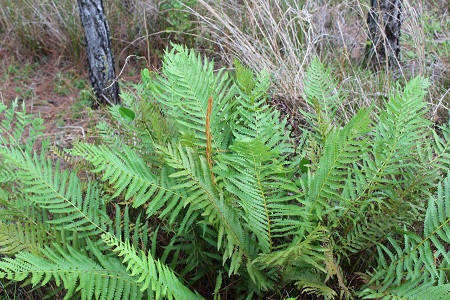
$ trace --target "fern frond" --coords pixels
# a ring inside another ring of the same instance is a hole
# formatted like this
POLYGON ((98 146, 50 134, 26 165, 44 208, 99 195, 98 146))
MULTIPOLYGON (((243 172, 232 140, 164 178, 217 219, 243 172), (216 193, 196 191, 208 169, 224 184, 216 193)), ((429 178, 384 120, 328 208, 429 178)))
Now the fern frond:
POLYGON ((243 210, 242 215, 251 231, 256 234, 262 253, 268 253, 272 250, 275 239, 288 235, 294 235, 307 229, 311 226, 308 222, 307 212, 297 204, 297 187, 285 178, 290 169, 282 162, 281 155, 258 140, 254 139, 247 141, 236 140, 230 148, 233 152, 220 154, 216 158, 216 166, 214 170, 218 174, 217 179, 219 185, 223 185, 223 189, 230 193, 237 198, 236 202, 243 210))
MULTIPOLYGON (((380 113, 377 124, 375 128, 373 139, 372 152, 373 162, 367 162, 366 168, 368 179, 367 193, 371 193, 377 189, 381 190, 385 195, 394 194, 398 194, 399 187, 408 188, 410 182, 416 182, 415 178, 418 170, 420 170, 423 163, 414 153, 420 153, 422 142, 429 134, 428 127, 431 123, 423 117, 427 111, 426 104, 423 100, 427 88, 429 84, 427 80, 417 77, 406 84, 403 93, 399 91, 390 96, 390 100, 387 104, 385 110, 380 113), (389 187, 386 186, 386 181, 391 181, 389 187)), ((425 190, 423 186, 412 185, 417 189, 425 190)), ((408 194, 413 194, 415 191, 410 189, 408 194)))
POLYGON ((229 117, 232 106, 230 101, 234 95, 231 85, 231 79, 223 68, 215 74, 214 69, 214 62, 203 59, 193 51, 189 51, 184 46, 174 45, 172 50, 165 53, 164 58, 163 72, 164 76, 157 79, 152 87, 155 99, 166 106, 165 113, 175 120, 179 132, 183 134, 193 134, 195 138, 194 144, 206 148, 206 139, 205 128, 208 100, 211 96, 214 104, 212 108, 211 123, 212 144, 215 151, 220 150, 225 150, 230 140, 229 117))
POLYGON ((332 77, 329 70, 327 70, 317 57, 315 57, 308 68, 305 80, 304 81, 304 91, 306 95, 306 101, 315 113, 302 112, 306 119, 314 129, 320 136, 323 140, 327 136, 328 132, 336 122, 337 119, 335 117, 339 106, 342 102, 342 96, 335 81, 332 77))
POLYGON ((340 257, 344 256, 348 258, 350 254, 376 245, 402 222, 408 224, 423 217, 423 208, 422 199, 429 196, 439 176, 438 170, 439 162, 445 155, 445 146, 441 146, 444 152, 434 155, 431 144, 428 139, 430 133, 429 122, 424 117, 426 110, 426 104, 423 100, 428 84, 426 80, 416 78, 406 85, 403 92, 397 91, 391 95, 385 109, 379 113, 378 122, 368 135, 372 140, 369 147, 361 154, 361 160, 355 164, 355 170, 361 170, 351 183, 355 188, 353 192, 348 194, 345 198, 352 199, 346 209, 341 210, 334 222, 345 228, 346 236, 342 237, 340 232, 336 232, 333 240, 337 243, 336 254, 340 257))
POLYGON ((37 242, 40 241, 46 240, 46 232, 37 226, 31 223, 5 223, 0 220, 0 254, 7 254, 9 255, 17 253, 21 251, 25 251, 37 253, 40 247, 43 243, 37 242))
MULTIPOLYGON (((443 284, 438 286, 420 285, 415 284, 414 282, 412 286, 405 283, 391 292, 391 299, 405 299, 412 300, 435 299, 450 299, 450 284, 443 284)), ((384 298, 385 299, 389 299, 390 295, 384 298)))
POLYGON ((296 236, 294 240, 286 249, 275 251, 269 254, 261 254, 255 259, 255 263, 259 263, 263 266, 281 266, 285 268, 292 267, 298 267, 305 268, 305 266, 313 267, 326 273, 323 263, 326 259, 324 252, 328 251, 327 247, 323 247, 323 243, 328 243, 328 233, 325 227, 319 225, 305 237, 296 236))
POLYGON ((123 144, 120 154, 105 145, 99 146, 81 143, 77 143, 69 152, 72 155, 79 156, 92 163, 94 167, 93 172, 102 174, 102 181, 107 182, 112 185, 115 191, 112 197, 116 197, 124 192, 124 197, 126 201, 132 200, 132 207, 139 207, 143 205, 147 205, 147 212, 148 216, 153 215, 169 201, 173 203, 178 203, 181 196, 171 190, 165 185, 164 176, 160 179, 148 168, 146 164, 134 150, 123 144), (151 198, 151 203, 148 202, 151 198))
POLYGON ((336 299, 337 293, 332 289, 325 284, 318 275, 310 272, 302 272, 302 275, 293 276, 296 280, 295 284, 303 293, 312 294, 319 296, 324 298, 322 299, 329 300, 336 299))
POLYGON ((35 153, 32 155, 27 152, 22 152, 20 148, 8 147, 0 147, 0 153, 16 172, 18 180, 22 183, 24 190, 22 191, 34 195, 30 199, 34 204, 59 217, 51 219, 46 222, 53 225, 60 230, 78 231, 81 236, 97 235, 103 230, 100 228, 106 225, 108 218, 101 214, 103 204, 100 198, 98 186, 92 183, 88 183, 85 197, 83 197, 83 186, 76 174, 65 171, 61 172, 58 163, 55 167, 51 160, 45 158, 43 154, 39 155, 35 153))
POLYGON ((133 246, 128 242, 122 242, 110 234, 103 234, 102 237, 103 241, 108 245, 114 247, 113 251, 118 253, 118 256, 123 256, 123 263, 127 263, 127 271, 131 271, 130 277, 137 277, 136 283, 141 284, 140 290, 143 291, 149 289, 149 288, 154 291, 156 299, 166 298, 171 299, 202 299, 199 295, 191 291, 183 285, 173 271, 153 258, 150 253, 146 254, 142 252, 138 254, 133 246))
POLYGON ((41 250, 42 256, 25 252, 20 252, 13 258, 5 258, 0 261, 0 278, 5 278, 14 281, 22 281, 28 278, 27 282, 35 286, 39 285, 41 286, 46 285, 49 281, 54 281, 57 286, 63 286, 68 292, 63 299, 70 299, 77 293, 81 293, 81 299, 111 299, 114 297, 124 299, 140 299, 142 295, 140 288, 140 284, 132 277, 127 274, 125 268, 121 267, 120 263, 114 265, 114 268, 106 269, 84 254, 68 246, 66 250, 55 244, 51 248, 47 247, 41 250))
POLYGON ((306 202, 309 208, 310 213, 314 213, 317 219, 321 220, 324 214, 336 209, 340 211, 337 215, 344 215, 349 208, 352 207, 351 199, 346 197, 350 195, 357 195, 360 190, 361 186, 360 180, 364 180, 361 175, 362 171, 355 167, 363 154, 367 151, 369 146, 367 138, 370 122, 370 109, 361 109, 343 128, 337 129, 331 129, 327 135, 324 147, 324 152, 315 171, 310 170, 308 177, 302 178, 302 186, 306 192, 306 202))
POLYGON ((188 192, 184 204, 191 206, 194 211, 199 210, 207 223, 216 227, 218 231, 218 237, 217 248, 225 247, 223 260, 231 258, 230 274, 237 271, 239 268, 243 252, 244 254, 247 246, 246 238, 243 227, 236 211, 224 198, 224 194, 219 194, 212 182, 208 164, 205 158, 198 155, 192 148, 184 147, 180 144, 173 145, 169 144, 166 148, 161 147, 160 151, 163 153, 166 161, 176 171, 169 176, 177 179, 178 184, 172 187, 176 190, 184 190, 188 192))
POLYGON ((26 107, 24 102, 19 110, 17 100, 11 103, 11 108, 7 108, 6 104, 0 103, 0 113, 2 117, 0 124, 0 145, 7 146, 21 146, 26 152, 30 153, 33 149, 37 140, 42 138, 45 127, 43 125, 43 119, 26 113, 26 107))
POLYGON ((340 235, 340 239, 336 240, 335 253, 340 257, 341 255, 348 257, 352 254, 369 248, 377 244, 392 233, 398 223, 398 219, 386 215, 384 218, 378 218, 370 220, 361 220, 357 223, 352 225, 345 236, 340 235))
POLYGON ((298 233, 292 230, 304 231, 309 225, 303 209, 295 204, 298 191, 297 187, 290 181, 285 179, 291 170, 284 158, 293 151, 292 146, 286 133, 286 121, 280 121, 278 112, 267 105, 266 101, 268 89, 270 85, 270 75, 265 71, 260 72, 255 78, 253 72, 236 62, 236 75, 238 95, 236 101, 239 108, 231 115, 231 127, 234 139, 227 152, 219 153, 215 159, 216 166, 213 171, 217 174, 217 184, 237 198, 236 203, 244 209, 242 215, 251 231, 257 236, 259 247, 263 253, 268 253, 272 250, 275 238, 298 233))
POLYGON ((404 232, 404 240, 402 245, 397 241, 389 237, 391 249, 383 245, 378 246, 378 266, 369 283, 369 289, 365 291, 370 293, 371 286, 376 284, 376 290, 385 294, 405 292, 406 285, 420 293, 418 286, 442 284, 446 282, 446 271, 450 265, 450 254, 446 247, 450 242, 450 176, 447 176, 443 183, 439 185, 436 197, 430 197, 424 223, 423 237, 417 235, 412 233, 404 232), (411 286, 414 282, 415 287, 411 286))

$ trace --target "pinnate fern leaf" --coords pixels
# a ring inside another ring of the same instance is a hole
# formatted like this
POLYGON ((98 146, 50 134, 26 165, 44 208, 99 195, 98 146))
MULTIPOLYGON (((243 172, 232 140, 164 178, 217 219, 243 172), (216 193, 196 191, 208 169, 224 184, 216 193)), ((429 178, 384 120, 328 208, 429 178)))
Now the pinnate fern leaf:
POLYGON ((242 254, 246 251, 247 241, 242 224, 234 207, 224 199, 223 195, 218 192, 212 181, 208 164, 205 158, 197 154, 195 150, 189 147, 185 147, 180 144, 168 144, 167 147, 161 147, 160 150, 164 155, 166 161, 175 171, 170 176, 178 181, 178 184, 172 187, 176 190, 180 189, 188 191, 187 197, 184 201, 184 205, 189 205, 193 208, 189 212, 200 211, 207 222, 217 228, 218 234, 217 248, 225 247, 224 256, 224 260, 231 257, 231 264, 230 273, 235 272, 239 269, 242 254))
POLYGON ((123 258, 123 263, 127 263, 127 271, 131 272, 130 276, 137 278, 136 282, 141 284, 141 291, 148 289, 154 290, 156 300, 164 298, 171 299, 184 299, 188 300, 193 299, 202 299, 199 295, 191 291, 186 287, 182 283, 171 269, 161 263, 153 258, 150 253, 146 254, 142 252, 138 254, 133 246, 127 242, 122 242, 110 234, 103 234, 102 238, 108 246, 114 247, 113 251, 119 254, 117 255, 123 258))
POLYGON ((315 113, 303 112, 303 113, 307 120, 319 135, 321 139, 325 138, 328 132, 338 119, 336 117, 337 111, 342 102, 342 95, 330 73, 320 61, 317 57, 315 57, 308 68, 306 77, 304 81, 304 90, 306 97, 306 101, 315 113))
POLYGON ((82 143, 77 143, 74 148, 68 151, 71 155, 82 157, 93 164, 94 167, 93 172, 102 174, 101 180, 112 185, 115 191, 112 197, 116 197, 123 193, 126 201, 132 200, 132 207, 139 207, 152 201, 147 208, 147 216, 153 215, 169 201, 172 203, 178 203, 181 196, 171 190, 165 185, 164 176, 157 177, 149 168, 136 151, 132 149, 124 144, 120 153, 107 146, 99 146, 82 143))
MULTIPOLYGON (((403 232, 404 240, 402 244, 392 238, 388 238, 391 248, 383 245, 378 245, 378 267, 371 277, 368 288, 361 293, 368 297, 382 294, 391 298, 395 295, 403 295, 410 294, 412 299, 417 299, 415 294, 419 295, 435 285, 434 292, 448 293, 448 286, 444 288, 437 288, 446 281, 446 271, 450 264, 450 254, 446 247, 450 242, 450 179, 448 175, 443 183, 439 185, 436 197, 430 197, 424 223, 424 228, 422 236, 407 232, 403 232)), ((435 299, 444 299, 442 295, 435 299)))
POLYGON ((231 79, 223 68, 216 73, 214 69, 214 62, 203 59, 193 51, 187 50, 184 46, 174 45, 172 49, 164 54, 163 77, 158 77, 153 86, 154 98, 168 108, 164 111, 175 120, 179 131, 183 134, 193 134, 195 138, 194 144, 206 148, 206 138, 205 129, 208 100, 211 96, 213 102, 211 121, 212 147, 217 150, 225 150, 230 140, 229 117, 233 102, 231 100, 234 95, 231 85, 231 79))
POLYGON ((29 281, 33 286, 40 285, 45 285, 52 281, 58 286, 63 286, 67 291, 64 299, 71 299, 75 294, 80 293, 81 299, 109 299, 114 297, 124 299, 140 299, 142 295, 139 284, 131 277, 119 265, 112 269, 106 269, 84 254, 70 246, 66 246, 67 250, 55 244, 40 250, 42 255, 33 254, 26 252, 20 252, 13 258, 4 258, 0 263, 0 278, 4 278, 15 281, 22 281, 29 277, 29 281))
POLYGON ((97 234, 101 231, 101 227, 108 223, 107 218, 99 212, 103 204, 99 196, 99 187, 92 183, 88 183, 86 194, 83 198, 83 187, 81 182, 75 173, 60 170, 59 165, 53 166, 53 162, 42 154, 40 155, 36 154, 32 155, 27 152, 22 152, 20 148, 8 147, 0 147, 0 153, 9 163, 11 167, 15 166, 15 170, 19 181, 23 184, 23 192, 31 193, 30 201, 41 208, 53 214, 58 215, 58 217, 47 221, 62 230, 76 230, 82 234, 88 236, 97 234), (84 199, 89 199, 89 201, 84 201, 84 199))

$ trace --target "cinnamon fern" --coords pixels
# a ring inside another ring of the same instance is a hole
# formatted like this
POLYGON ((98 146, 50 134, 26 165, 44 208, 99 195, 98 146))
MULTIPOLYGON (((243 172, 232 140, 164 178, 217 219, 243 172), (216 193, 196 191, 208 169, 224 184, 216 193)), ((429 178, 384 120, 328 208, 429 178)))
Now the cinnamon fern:
POLYGON ((301 297, 306 294, 326 299, 347 298, 423 299, 424 295, 445 299, 449 295, 450 191, 449 169, 450 125, 435 129, 427 118, 427 105, 424 99, 429 81, 418 77, 392 90, 386 101, 362 108, 351 118, 344 118, 345 93, 326 67, 317 59, 312 60, 305 81, 305 104, 301 113, 305 123, 298 145, 294 145, 288 133, 292 128, 269 103, 272 96, 272 76, 265 70, 256 73, 236 60, 235 70, 217 69, 215 63, 182 46, 174 45, 165 53, 162 72, 153 74, 144 69, 141 83, 134 85, 134 90, 122 94, 123 106, 110 107, 108 121, 97 125, 98 138, 92 142, 79 141, 70 149, 54 150, 44 138, 41 118, 27 114, 25 107, 0 105, 0 283, 7 288, 17 282, 48 293, 52 289, 66 299, 231 299, 301 297))

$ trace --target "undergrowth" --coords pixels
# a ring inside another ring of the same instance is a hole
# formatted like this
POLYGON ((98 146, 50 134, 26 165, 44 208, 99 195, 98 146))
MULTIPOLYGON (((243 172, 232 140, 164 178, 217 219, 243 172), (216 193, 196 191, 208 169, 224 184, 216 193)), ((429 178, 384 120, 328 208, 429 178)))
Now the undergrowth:
POLYGON ((236 60, 234 73, 223 69, 216 71, 214 62, 175 44, 165 55, 161 75, 142 71, 142 82, 135 85, 133 93, 122 93, 124 105, 110 108, 110 122, 100 123, 96 130, 99 136, 95 142, 79 142, 69 149, 55 149, 44 139, 42 120, 26 113, 24 107, 1 105, 0 142, 0 281, 3 286, 28 285, 38 290, 50 284, 57 291, 65 291, 65 298, 100 299, 161 299, 234 299, 308 297, 359 299, 423 299, 424 294, 444 298, 448 296, 450 179, 447 174, 450 142, 450 126, 445 124, 436 131, 427 117, 427 105, 424 100, 429 84, 428 80, 418 77, 395 89, 384 101, 359 109, 349 120, 339 115, 339 108, 346 100, 346 95, 316 57, 305 74, 303 97, 311 109, 301 112, 307 124, 298 143, 293 143, 287 132, 287 121, 267 103, 272 76, 265 70, 255 73, 236 60))

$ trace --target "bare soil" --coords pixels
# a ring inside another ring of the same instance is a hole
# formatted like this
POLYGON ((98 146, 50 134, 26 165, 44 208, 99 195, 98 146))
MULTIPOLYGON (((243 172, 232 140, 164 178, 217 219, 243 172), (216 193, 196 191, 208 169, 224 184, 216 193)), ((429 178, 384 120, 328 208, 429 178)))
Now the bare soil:
MULTIPOLYGON (((102 113, 101 111, 93 111, 90 107, 90 86, 87 71, 77 66, 71 66, 57 57, 47 58, 38 62, 24 59, 0 50, 0 100, 8 106, 15 100, 20 105, 25 104, 27 112, 43 118, 46 127, 45 136, 53 143, 62 147, 68 147, 74 140, 86 138, 90 130, 102 113)), ((119 81, 137 83, 140 79, 140 69, 144 67, 141 63, 129 62, 122 71, 119 81)))

